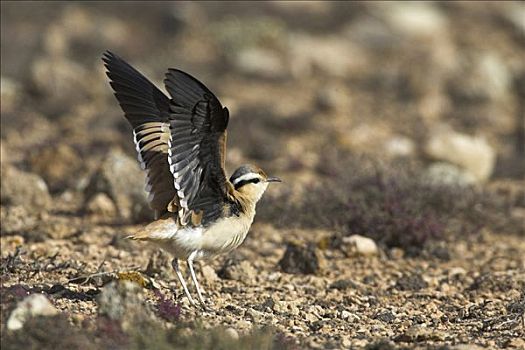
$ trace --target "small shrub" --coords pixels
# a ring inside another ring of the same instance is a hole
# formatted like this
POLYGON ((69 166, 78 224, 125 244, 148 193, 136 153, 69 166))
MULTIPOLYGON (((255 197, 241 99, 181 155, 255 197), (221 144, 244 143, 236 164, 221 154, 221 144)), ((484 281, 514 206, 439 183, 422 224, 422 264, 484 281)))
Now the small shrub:
POLYGON ((495 230, 514 230, 519 233, 507 220, 512 206, 506 199, 494 193, 468 187, 430 184, 424 180, 420 166, 416 164, 378 164, 366 159, 359 159, 331 152, 335 154, 328 158, 318 170, 319 182, 304 189, 304 193, 299 200, 290 193, 285 193, 279 198, 274 198, 271 206, 263 206, 259 213, 263 217, 279 226, 310 228, 322 228, 334 230, 340 235, 360 234, 368 236, 387 247, 401 247, 409 254, 419 254, 427 243, 448 238, 452 235, 468 237, 479 232, 483 227, 495 230))

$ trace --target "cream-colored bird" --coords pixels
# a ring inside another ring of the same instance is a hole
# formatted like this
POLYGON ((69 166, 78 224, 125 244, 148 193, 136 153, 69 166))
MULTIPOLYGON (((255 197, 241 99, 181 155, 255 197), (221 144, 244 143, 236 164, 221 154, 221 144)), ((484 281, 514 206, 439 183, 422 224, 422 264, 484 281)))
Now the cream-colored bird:
POLYGON ((134 139, 141 167, 146 170, 146 188, 150 205, 155 212, 156 220, 129 238, 138 240, 154 242, 173 255, 172 265, 188 299, 192 305, 196 305, 189 291, 178 264, 179 259, 186 261, 201 304, 205 308, 204 299, 192 265, 195 260, 209 259, 237 248, 244 240, 254 219, 256 204, 271 182, 281 182, 279 178, 267 176, 259 167, 248 165, 240 166, 228 180, 224 171, 226 134, 229 117, 228 109, 222 106, 214 94, 195 78, 177 69, 168 69, 164 82, 169 98, 140 73, 120 58, 109 51, 104 54, 103 59, 112 88, 126 118, 132 126, 134 139))

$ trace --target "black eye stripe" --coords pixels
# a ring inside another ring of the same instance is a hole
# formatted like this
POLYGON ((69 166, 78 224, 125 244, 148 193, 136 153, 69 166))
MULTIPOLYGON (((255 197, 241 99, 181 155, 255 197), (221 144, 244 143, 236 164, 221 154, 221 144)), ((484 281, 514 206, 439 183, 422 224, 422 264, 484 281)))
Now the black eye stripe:
POLYGON ((235 189, 237 189, 249 183, 253 183, 256 184, 260 182, 260 178, 254 178, 247 180, 243 180, 235 184, 235 189))

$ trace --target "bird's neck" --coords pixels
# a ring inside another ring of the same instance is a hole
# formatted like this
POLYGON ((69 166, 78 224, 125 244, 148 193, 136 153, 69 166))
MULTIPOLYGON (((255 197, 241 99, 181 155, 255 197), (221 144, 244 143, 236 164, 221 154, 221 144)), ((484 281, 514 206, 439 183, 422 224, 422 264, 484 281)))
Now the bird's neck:
POLYGON ((249 194, 241 192, 237 192, 236 198, 238 201, 241 207, 242 212, 245 213, 249 215, 253 215, 255 214, 256 200, 249 194))

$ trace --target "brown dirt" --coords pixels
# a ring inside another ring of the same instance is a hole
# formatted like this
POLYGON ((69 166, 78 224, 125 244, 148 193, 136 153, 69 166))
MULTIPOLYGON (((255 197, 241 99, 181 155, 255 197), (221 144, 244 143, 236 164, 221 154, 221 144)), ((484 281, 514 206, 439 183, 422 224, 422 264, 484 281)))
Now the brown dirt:
POLYGON ((524 28, 515 15, 525 13, 522 3, 426 3, 411 9, 399 3, 235 3, 120 4, 112 3, 2 3, 1 57, 2 61, 1 145, 2 189, 1 218, 1 316, 2 348, 73 348, 198 348, 420 348, 461 349, 463 344, 485 348, 525 348, 525 206, 523 149, 525 60, 524 28), (169 265, 170 257, 151 246, 125 240, 151 217, 138 193, 101 180, 99 168, 115 157, 123 160, 130 183, 142 182, 141 174, 128 161, 135 157, 130 131, 107 84, 99 57, 106 48, 118 53, 159 83, 167 66, 182 68, 201 78, 230 110, 228 170, 250 161, 285 179, 285 185, 269 188, 246 242, 232 254, 197 268, 211 308, 206 313, 190 307, 169 265), (423 150, 426 142, 443 124, 462 134, 482 136, 497 154, 491 179, 471 186, 447 185, 444 191, 421 184, 434 160, 423 150), (31 320, 21 331, 7 330, 7 320, 18 302, 30 293, 44 293, 61 315, 31 320), (138 282, 139 305, 114 321, 104 310, 103 294, 112 290, 112 280, 138 282), (373 238, 379 246, 379 254, 360 256, 345 241, 351 233, 373 238), (43 330, 54 325, 69 330, 70 337, 43 330), (123 196, 115 199, 115 187, 123 196))

